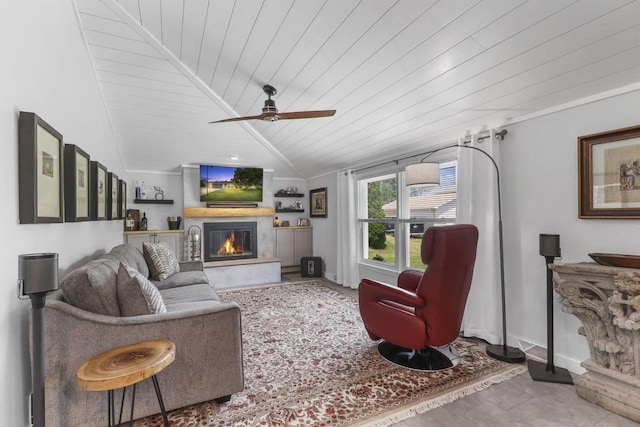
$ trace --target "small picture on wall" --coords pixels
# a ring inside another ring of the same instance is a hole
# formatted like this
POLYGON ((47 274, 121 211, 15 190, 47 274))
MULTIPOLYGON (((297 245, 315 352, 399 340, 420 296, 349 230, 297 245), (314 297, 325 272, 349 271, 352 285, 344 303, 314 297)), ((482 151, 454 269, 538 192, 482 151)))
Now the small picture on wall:
POLYGON ((327 217, 327 187, 322 188, 310 190, 310 217, 327 217))

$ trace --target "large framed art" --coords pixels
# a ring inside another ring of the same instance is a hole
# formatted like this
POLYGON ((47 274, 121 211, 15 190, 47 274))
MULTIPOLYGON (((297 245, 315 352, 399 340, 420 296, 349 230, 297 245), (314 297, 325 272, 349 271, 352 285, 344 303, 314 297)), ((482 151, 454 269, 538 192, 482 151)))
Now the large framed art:
POLYGON ((107 181, 108 182, 107 187, 108 188, 107 195, 107 219, 119 219, 119 203, 118 199, 119 189, 119 180, 118 175, 112 172, 108 172, 107 181))
POLYGON ((65 144, 64 151, 64 188, 65 222, 71 222, 86 221, 90 219, 90 190, 89 186, 90 166, 90 156, 84 151, 77 146, 72 144, 65 144))
POLYGON ((595 134, 578 137, 579 185, 579 217, 585 219, 635 219, 640 218, 640 126, 634 126, 595 134))
POLYGON ((91 195, 90 200, 90 220, 103 220, 107 219, 107 168, 97 161, 90 161, 90 191, 91 195))
POLYGON ((20 112, 19 117, 19 219, 21 224, 48 223, 56 223, 63 222, 63 199, 63 136, 33 112, 20 112))

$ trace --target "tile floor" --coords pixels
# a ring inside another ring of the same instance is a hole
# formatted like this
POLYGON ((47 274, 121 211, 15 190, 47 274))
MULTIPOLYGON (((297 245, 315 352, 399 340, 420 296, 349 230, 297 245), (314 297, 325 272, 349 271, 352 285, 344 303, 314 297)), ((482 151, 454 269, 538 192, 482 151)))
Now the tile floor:
MULTIPOLYGON (((581 398, 576 394, 574 386, 533 381, 527 372, 506 381, 428 412, 397 423, 394 427, 420 427, 424 426, 435 427, 503 426, 508 427, 524 426, 549 427, 589 426, 608 427, 625 427, 638 426, 639 424, 602 408, 581 398)), ((283 275, 283 281, 310 280, 295 274, 283 275)), ((357 291, 346 289, 326 280, 321 279, 327 283, 346 293, 357 296, 357 291)))

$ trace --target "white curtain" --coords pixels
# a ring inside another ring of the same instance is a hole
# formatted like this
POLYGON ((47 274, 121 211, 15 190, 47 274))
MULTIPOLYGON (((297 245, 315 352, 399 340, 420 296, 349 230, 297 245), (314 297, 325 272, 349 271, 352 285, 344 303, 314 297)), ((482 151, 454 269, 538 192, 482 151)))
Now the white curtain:
MULTIPOLYGON (((457 223, 468 223, 476 225, 479 231, 479 238, 473 279, 463 319, 462 329, 465 336, 474 336, 485 340, 492 344, 502 344, 502 319, 498 216, 498 194, 495 168, 489 158, 476 150, 465 148, 458 148, 457 223)), ((490 136, 478 144, 476 137, 472 137, 471 146, 481 149, 493 158, 499 168, 499 145, 492 130, 490 136)), ((507 293, 509 287, 507 282, 507 293)))
POLYGON ((355 289, 358 287, 359 281, 357 246, 356 241, 357 237, 357 217, 356 202, 357 198, 356 181, 351 170, 343 171, 337 173, 337 229, 338 234, 337 249, 337 283, 355 289))

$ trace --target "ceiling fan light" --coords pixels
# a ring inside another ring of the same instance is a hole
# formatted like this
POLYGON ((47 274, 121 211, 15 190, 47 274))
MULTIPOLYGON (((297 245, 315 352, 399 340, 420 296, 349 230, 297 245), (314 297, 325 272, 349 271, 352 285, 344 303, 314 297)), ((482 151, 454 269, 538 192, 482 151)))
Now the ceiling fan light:
POLYGON ((417 186, 440 185, 440 169, 438 163, 419 163, 406 166, 405 170, 406 174, 406 186, 417 186))

